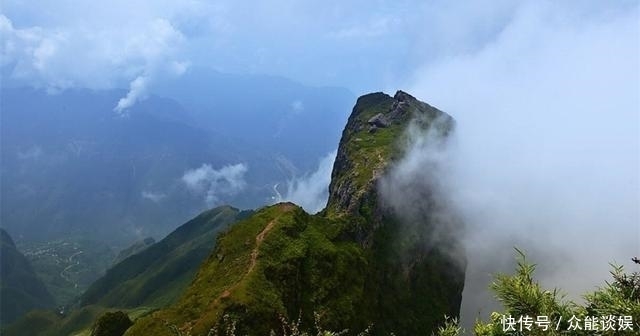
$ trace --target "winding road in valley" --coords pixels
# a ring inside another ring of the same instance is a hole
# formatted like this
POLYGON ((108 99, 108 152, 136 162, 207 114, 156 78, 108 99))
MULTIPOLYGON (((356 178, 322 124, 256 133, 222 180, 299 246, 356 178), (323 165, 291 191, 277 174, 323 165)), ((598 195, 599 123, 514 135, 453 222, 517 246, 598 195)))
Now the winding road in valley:
POLYGON ((74 258, 79 255, 83 253, 83 251, 79 251, 69 256, 68 261, 71 264, 66 267, 60 272, 60 276, 67 281, 73 284, 74 284, 77 288, 78 284, 73 282, 65 273, 67 273, 72 267, 77 266, 81 263, 78 260, 74 261, 74 258))

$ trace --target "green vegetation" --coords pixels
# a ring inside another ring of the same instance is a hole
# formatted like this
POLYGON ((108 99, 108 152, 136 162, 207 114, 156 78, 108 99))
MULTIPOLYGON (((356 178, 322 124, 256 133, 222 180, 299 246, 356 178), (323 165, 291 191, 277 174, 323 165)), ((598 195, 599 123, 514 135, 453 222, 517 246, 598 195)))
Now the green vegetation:
POLYGON ((217 330, 228 335, 311 335, 355 335, 364 330, 370 335, 427 335, 444 322, 443 315, 458 316, 464 279, 464 266, 438 247, 427 243, 434 222, 426 221, 408 235, 396 215, 378 202, 377 181, 393 161, 401 157, 404 131, 412 120, 421 120, 421 127, 431 127, 435 117, 443 117, 447 130, 454 122, 447 115, 399 91, 394 98, 379 92, 359 99, 344 131, 333 172, 327 209, 316 215, 310 215, 295 205, 286 203, 266 207, 255 212, 241 212, 230 207, 220 207, 204 213, 181 227, 161 241, 119 262, 81 296, 80 307, 63 317, 48 313, 32 313, 12 326, 6 335, 20 335, 20 330, 31 330, 31 335, 46 336, 71 334, 89 336, 95 320, 108 311, 121 310, 135 321, 124 335, 191 336, 211 335, 217 330))
MULTIPOLYGON (((497 299, 504 305, 505 311, 492 313, 489 322, 477 321, 473 331, 476 336, 500 336, 519 335, 542 336, 565 335, 637 335, 640 327, 640 272, 627 274, 621 266, 613 266, 611 273, 613 280, 597 290, 584 296, 586 302, 582 306, 564 299, 557 288, 551 291, 543 289, 534 279, 535 264, 528 263, 522 252, 518 251, 518 267, 513 275, 498 274, 490 288, 495 292, 497 299), (528 316, 532 317, 545 316, 552 322, 548 330, 541 330, 542 323, 538 325, 534 322, 531 330, 520 331, 516 321, 515 331, 505 331, 504 317, 528 316), (628 330, 603 330, 602 321, 594 324, 599 330, 584 330, 584 323, 588 317, 600 317, 603 316, 616 316, 612 324, 616 329, 620 328, 619 316, 629 316, 630 325, 628 330), (582 324, 582 330, 571 327, 571 319, 575 316, 582 324), (559 320, 564 321, 559 324, 556 331, 556 325, 559 320)), ((290 321, 281 316, 281 329, 286 336, 306 336, 315 335, 330 336, 346 334, 349 330, 333 331, 327 330, 322 327, 320 315, 315 313, 315 324, 312 331, 302 329, 301 319, 290 321)), ((225 314, 221 322, 212 328, 209 335, 216 336, 221 335, 228 336, 245 335, 238 332, 238 321, 225 314)), ((463 336, 464 330, 459 326, 456 318, 445 317, 444 322, 432 335, 437 336, 463 336)), ((370 327, 357 335, 361 336, 370 335, 370 327)), ((176 327, 175 336, 191 335, 179 332, 176 327)))
POLYGON ((30 310, 38 308, 45 308, 54 306, 54 302, 53 298, 33 270, 32 266, 24 255, 18 251, 13 241, 9 235, 5 230, 0 229, 0 325, 5 325, 15 320, 30 310))
POLYGON ((107 271, 105 275, 93 283, 82 296, 80 305, 100 305, 106 307, 130 308, 142 306, 155 307, 161 307, 173 302, 190 282, 198 267, 214 247, 216 234, 238 220, 251 214, 228 206, 223 206, 205 212, 183 225, 159 242, 127 258, 107 271))
POLYGON ((4 330, 3 334, 8 336, 33 335, 51 336, 58 335, 68 335, 76 333, 89 326, 104 312, 104 308, 92 306, 77 310, 66 316, 64 316, 53 311, 48 311, 38 310, 32 311, 14 323, 10 325, 4 330))
POLYGON ((43 331, 53 327, 59 322, 60 318, 53 310, 31 310, 20 319, 8 326, 4 325, 2 329, 2 335, 13 335, 17 336, 22 335, 40 335, 43 331))
MULTIPOLYGON (((640 331, 640 273, 636 272, 627 275, 622 266, 613 266, 611 273, 613 280, 595 291, 584 295, 585 303, 581 305, 565 299, 558 289, 544 290, 534 278, 535 264, 529 263, 522 252, 518 251, 518 267, 513 275, 500 274, 496 276, 491 288, 504 308, 504 311, 492 313, 488 322, 477 321, 474 327, 474 335, 480 336, 532 335, 530 336, 566 335, 638 335, 640 331), (545 331, 545 316, 551 322, 545 331), (620 327, 624 321, 628 321, 628 327, 620 327), (533 321, 527 321, 527 317, 531 317, 533 321), (527 329, 528 324, 532 330, 527 329)), ((455 320, 450 320, 438 330, 438 336, 459 336, 463 332, 455 320)))
POLYGON ((149 237, 142 240, 136 242, 130 246, 120 251, 115 259, 113 263, 115 265, 119 263, 125 259, 140 252, 144 250, 157 242, 151 237, 149 237))
POLYGON ((91 336, 122 336, 124 333, 133 323, 127 314, 121 311, 117 311, 115 312, 108 312, 102 315, 96 322, 92 329, 91 336))
POLYGON ((105 275, 92 284, 80 299, 80 307, 63 314, 44 311, 33 311, 6 328, 6 335, 24 335, 23 330, 29 330, 29 335, 51 336, 78 333, 88 336, 92 325, 99 316, 114 309, 122 310, 134 318, 174 302, 189 284, 198 267, 211 251, 215 243, 215 238, 219 231, 225 229, 234 222, 250 215, 252 211, 243 211, 227 206, 223 206, 205 212, 180 227, 159 242, 125 259, 108 270, 105 275))
POLYGON ((127 314, 132 319, 138 318, 147 314, 150 312, 149 308, 142 307, 134 309, 111 309, 98 306, 86 306, 72 311, 67 315, 62 315, 53 311, 35 310, 30 312, 20 319, 3 330, 2 335, 11 336, 22 336, 26 335, 35 336, 66 336, 70 335, 79 336, 90 336, 93 328, 100 317, 109 312, 120 310, 127 314))
POLYGON ((378 204, 376 182, 391 162, 400 157, 399 142, 410 120, 417 116, 427 128, 437 116, 443 116, 448 123, 453 123, 449 116, 399 91, 394 98, 378 92, 359 99, 344 131, 333 172, 328 208, 317 215, 309 215, 294 204, 279 204, 261 209, 252 216, 236 224, 219 237, 215 250, 201 266, 193 281, 177 303, 137 320, 125 335, 208 335, 216 328, 226 329, 225 315, 234 321, 234 334, 249 335, 289 334, 282 327, 282 319, 296 322, 297 329, 319 332, 318 323, 325 330, 347 330, 345 334, 353 335, 372 326, 369 331, 376 336, 393 332, 398 335, 430 334, 441 324, 445 315, 458 316, 464 276, 460 266, 435 246, 426 246, 429 223, 424 223, 424 229, 413 237, 405 237, 396 216, 378 204), (370 119, 382 112, 386 120, 380 127, 373 127, 370 119))

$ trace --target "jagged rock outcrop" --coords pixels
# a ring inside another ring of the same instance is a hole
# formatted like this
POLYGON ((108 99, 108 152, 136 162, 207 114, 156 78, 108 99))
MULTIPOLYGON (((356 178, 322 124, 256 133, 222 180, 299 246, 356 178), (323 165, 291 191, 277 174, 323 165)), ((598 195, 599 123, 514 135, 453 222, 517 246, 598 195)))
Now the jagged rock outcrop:
MULTIPOLYGON (((450 252, 459 248, 454 236, 449 237, 445 249, 433 243, 429 236, 440 223, 428 215, 425 222, 413 223, 408 231, 402 217, 380 199, 379 181, 394 163, 404 156, 405 129, 412 123, 424 128, 431 127, 438 120, 437 134, 445 138, 453 127, 453 119, 444 113, 399 90, 393 98, 381 92, 359 97, 343 132, 332 174, 327 208, 315 216, 292 204, 279 204, 261 209, 249 218, 236 224, 218 239, 215 249, 201 267, 192 283, 177 304, 136 321, 126 335, 171 335, 171 329, 194 335, 206 335, 213 327, 224 328, 230 318, 236 322, 237 334, 268 335, 270 331, 282 332, 282 318, 291 321, 300 320, 302 329, 314 330, 316 315, 325 329, 338 331, 348 328, 353 335, 371 325, 373 335, 429 335, 446 316, 458 316, 464 279, 464 260, 455 259, 450 252), (374 125, 377 131, 369 132, 374 125)), ((428 199, 414 199, 409 206, 432 201, 428 199)))
POLYGON ((345 212, 352 215, 361 209, 363 196, 373 191, 377 179, 388 165, 399 156, 401 149, 395 141, 399 139, 411 119, 419 116, 428 128, 429 123, 437 118, 442 118, 449 128, 453 128, 454 119, 441 111, 421 101, 402 91, 398 91, 392 98, 383 93, 374 93, 362 96, 358 100, 343 132, 332 173, 332 178, 329 190, 329 197, 328 208, 330 212, 345 212), (384 134, 372 135, 363 134, 363 129, 374 120, 383 120, 387 129, 384 134))

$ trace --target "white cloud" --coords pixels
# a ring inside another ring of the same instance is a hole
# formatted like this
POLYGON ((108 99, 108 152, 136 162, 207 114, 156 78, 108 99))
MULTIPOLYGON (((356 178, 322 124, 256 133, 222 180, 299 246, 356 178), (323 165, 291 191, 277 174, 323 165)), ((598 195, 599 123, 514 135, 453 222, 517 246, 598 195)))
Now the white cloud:
POLYGON ((211 165, 205 164, 198 168, 186 171, 182 177, 182 180, 189 189, 196 193, 204 195, 207 205, 213 205, 217 204, 221 201, 221 197, 234 195, 240 192, 246 187, 246 183, 244 179, 244 174, 248 171, 248 167, 243 163, 225 166, 217 170, 213 169, 211 165))
POLYGON ((288 181, 286 185, 286 191, 283 197, 275 185, 274 190, 276 192, 275 201, 277 202, 290 201, 300 206, 310 213, 314 214, 322 210, 326 205, 328 198, 328 188, 331 178, 331 174, 337 151, 333 151, 320 160, 317 170, 310 174, 298 178, 294 178, 288 181))
POLYGON ((443 136, 442 130, 452 126, 452 120, 443 115, 433 121, 428 129, 423 129, 416 124, 410 124, 406 132, 407 147, 403 158, 393 164, 387 172, 377 181, 381 204, 390 207, 403 225, 402 229, 410 235, 417 231, 428 230, 429 241, 424 243, 428 247, 437 245, 443 247, 441 252, 449 254, 462 268, 466 262, 461 258, 463 251, 457 246, 451 246, 450 241, 455 237, 459 236, 463 229, 461 219, 453 208, 449 195, 449 181, 450 159, 446 140, 443 136))
POLYGON ((413 70, 423 53, 415 53, 417 44, 432 43, 429 53, 440 53, 461 41, 466 42, 480 36, 490 35, 493 31, 484 27, 499 17, 483 2, 474 3, 473 9, 483 12, 475 17, 479 24, 455 34, 444 34, 458 27, 467 27, 456 20, 439 20, 452 12, 461 11, 469 18, 465 5, 454 6, 442 1, 378 1, 374 3, 362 0, 348 2, 332 0, 319 3, 282 0, 255 2, 222 0, 214 3, 196 0, 183 1, 117 0, 80 4, 76 1, 66 0, 45 3, 8 0, 3 3, 3 18, 13 21, 13 30, 37 34, 36 46, 17 44, 14 50, 34 58, 33 49, 42 43, 41 57, 47 60, 39 67, 33 58, 23 64, 20 78, 26 83, 49 88, 83 87, 98 88, 125 87, 138 76, 155 77, 155 72, 182 73, 180 63, 211 67, 225 72, 240 73, 254 72, 280 75, 311 84, 346 86, 358 91, 363 89, 378 90, 384 85, 392 85, 413 70), (437 30, 445 23, 451 27, 445 30, 437 30))
POLYGON ((304 105, 302 101, 300 100, 296 100, 291 103, 291 109, 294 114, 298 114, 304 111, 304 105))
POLYGON ((627 264, 630 257, 640 253, 640 103, 640 44, 638 4, 625 9, 580 7, 583 3, 523 2, 496 38, 474 50, 427 64, 416 72, 411 91, 457 118, 456 146, 452 148, 450 196, 468 225, 467 245, 469 258, 468 279, 464 295, 463 312, 467 321, 472 321, 481 307, 485 307, 491 296, 473 297, 488 286, 491 272, 512 271, 513 245, 524 248, 539 265, 538 272, 547 285, 561 287, 578 299, 578 295, 607 279, 610 261, 627 264))
POLYGON ((125 97, 120 99, 114 109, 117 113, 122 113, 133 105, 139 100, 143 100, 146 96, 148 78, 140 76, 131 82, 129 91, 125 97))
POLYGON ((149 191, 143 190, 141 193, 141 198, 149 200, 155 203, 157 203, 161 201, 166 198, 167 195, 163 193, 149 191))
POLYGON ((396 30, 400 22, 399 18, 394 17, 387 13, 387 15, 368 18, 369 19, 363 22, 358 22, 348 27, 327 33, 328 37, 336 39, 353 40, 377 38, 387 35, 396 30))
POLYGON ((24 151, 18 151, 17 153, 17 157, 21 160, 36 160, 40 158, 43 154, 43 149, 39 146, 35 145, 31 147, 24 151))
POLYGON ((170 68, 174 74, 179 76, 185 73, 189 67, 190 63, 185 61, 181 62, 177 61, 173 61, 170 65, 170 68))
POLYGON ((69 26, 42 27, 37 25, 17 28, 7 16, 0 14, 0 30, 2 37, 2 66, 10 66, 10 78, 38 87, 43 87, 53 92, 72 87, 82 87, 100 89, 118 87, 128 82, 132 90, 118 104, 115 110, 120 112, 134 104, 142 95, 140 94, 152 78, 165 76, 180 75, 187 69, 188 62, 181 60, 184 46, 184 36, 165 18, 152 18, 141 22, 134 20, 115 27, 112 23, 103 26, 93 25, 89 28, 86 23, 69 26))

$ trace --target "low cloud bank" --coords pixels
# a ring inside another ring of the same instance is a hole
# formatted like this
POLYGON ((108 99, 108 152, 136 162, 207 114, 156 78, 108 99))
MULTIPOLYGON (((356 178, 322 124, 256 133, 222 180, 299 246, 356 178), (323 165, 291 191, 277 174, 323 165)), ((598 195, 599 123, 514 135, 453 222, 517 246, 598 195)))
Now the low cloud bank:
POLYGON ((462 320, 468 327, 479 314, 485 318, 492 308, 492 295, 486 291, 493 273, 513 271, 514 245, 522 248, 534 262, 539 263, 538 276, 547 287, 561 287, 574 299, 580 300, 581 294, 608 280, 609 261, 632 267, 630 257, 640 254, 640 80, 640 39, 638 6, 600 11, 549 2, 524 2, 495 39, 475 51, 429 64, 418 70, 410 92, 454 116, 457 121, 457 128, 449 152, 449 168, 441 180, 446 182, 446 195, 465 222, 466 230, 463 237, 469 258, 463 303, 462 320))
POLYGON ((449 255, 450 259, 460 267, 464 268, 466 262, 464 252, 456 242, 463 229, 461 219, 453 208, 450 197, 449 182, 450 160, 448 146, 449 139, 446 135, 454 129, 454 124, 451 118, 444 115, 431 122, 428 129, 421 128, 415 120, 408 127, 404 135, 406 143, 403 158, 393 164, 387 172, 378 181, 378 190, 382 204, 391 208, 393 213, 397 215, 403 225, 402 229, 407 235, 426 234, 428 241, 423 242, 425 248, 437 247, 440 251, 449 255))
POLYGON ((286 190, 283 196, 278 189, 278 184, 274 188, 276 202, 290 201, 300 206, 310 213, 314 214, 322 210, 326 205, 328 198, 328 189, 331 179, 331 174, 337 151, 334 151, 321 158, 316 171, 301 177, 289 180, 286 184, 286 190))
POLYGON ((168 196, 164 193, 144 190, 141 193, 141 197, 144 199, 151 201, 155 203, 158 203, 165 199, 168 196))
POLYGON ((246 188, 245 175, 249 168, 245 164, 241 163, 240 164, 228 165, 216 170, 210 164, 204 164, 199 168, 186 171, 182 177, 183 183, 193 192, 204 196, 204 200, 209 207, 221 203, 223 197, 235 195, 246 188))

